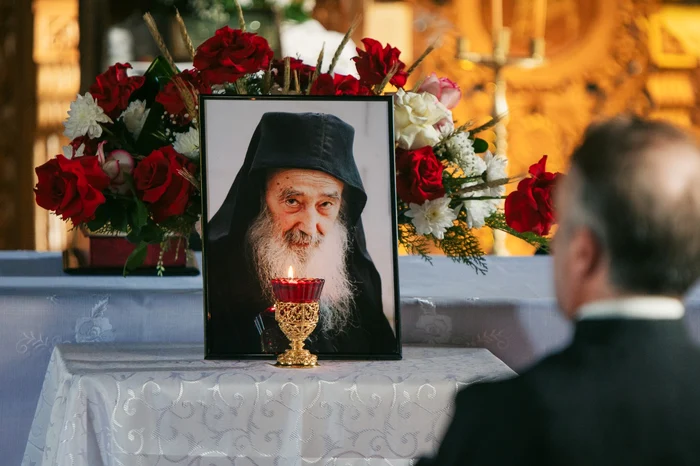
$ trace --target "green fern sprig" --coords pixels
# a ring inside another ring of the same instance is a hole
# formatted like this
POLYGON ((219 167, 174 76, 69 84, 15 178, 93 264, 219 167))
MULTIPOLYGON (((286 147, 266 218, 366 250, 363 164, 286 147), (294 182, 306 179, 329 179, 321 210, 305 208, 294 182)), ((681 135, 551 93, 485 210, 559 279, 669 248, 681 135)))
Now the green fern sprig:
POLYGON ((446 232, 442 240, 434 239, 434 243, 438 247, 451 259, 455 262, 464 264, 473 268, 476 273, 485 274, 487 270, 487 267, 479 241, 467 224, 466 213, 462 209, 454 226, 450 227, 446 232))
POLYGON ((493 229, 500 230, 525 241, 531 245, 540 248, 544 248, 544 250, 549 250, 549 238, 540 236, 533 233, 522 233, 515 230, 508 226, 506 221, 504 212, 500 210, 497 211, 486 219, 486 226, 487 226, 493 229))
POLYGON ((418 255, 431 264, 432 264, 432 258, 430 255, 430 242, 425 236, 417 234, 413 225, 409 223, 400 224, 399 231, 399 244, 403 246, 410 255, 418 255))

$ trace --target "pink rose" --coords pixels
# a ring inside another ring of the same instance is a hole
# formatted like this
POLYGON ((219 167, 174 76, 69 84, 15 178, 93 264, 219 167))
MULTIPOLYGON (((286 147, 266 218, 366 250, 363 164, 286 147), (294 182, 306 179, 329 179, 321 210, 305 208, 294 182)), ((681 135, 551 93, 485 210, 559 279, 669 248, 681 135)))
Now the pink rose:
POLYGON ((122 149, 114 150, 106 156, 104 152, 104 146, 107 141, 103 141, 98 144, 97 154, 98 162, 105 174, 109 177, 110 181, 109 189, 114 192, 121 194, 127 194, 130 190, 130 186, 127 184, 125 176, 131 174, 134 168, 135 163, 132 155, 122 149))
POLYGON ((419 89, 419 92, 427 92, 436 96, 438 99, 446 108, 451 109, 457 105, 461 99, 462 94, 461 91, 456 83, 447 78, 438 78, 435 73, 431 73, 425 80, 419 89))

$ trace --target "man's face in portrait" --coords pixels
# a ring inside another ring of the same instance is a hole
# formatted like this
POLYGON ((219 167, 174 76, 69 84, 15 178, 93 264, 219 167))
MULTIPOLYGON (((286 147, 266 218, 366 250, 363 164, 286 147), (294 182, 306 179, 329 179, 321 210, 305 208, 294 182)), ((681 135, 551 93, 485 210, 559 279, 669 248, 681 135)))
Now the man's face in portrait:
POLYGON ((318 247, 327 235, 335 228, 340 212, 343 188, 343 183, 330 175, 319 171, 295 169, 274 171, 268 178, 265 199, 265 203, 274 223, 280 231, 288 247, 297 251, 302 256, 309 254, 309 249, 318 247))
POLYGON ((248 230, 247 241, 253 255, 255 267, 264 290, 270 299, 269 279, 286 277, 289 266, 293 266, 296 277, 322 278, 326 281, 320 304, 325 312, 324 330, 342 326, 352 301, 353 289, 346 267, 346 256, 350 244, 348 230, 343 221, 342 210, 344 183, 334 177, 320 171, 304 169, 280 169, 268 173, 260 213, 248 230))

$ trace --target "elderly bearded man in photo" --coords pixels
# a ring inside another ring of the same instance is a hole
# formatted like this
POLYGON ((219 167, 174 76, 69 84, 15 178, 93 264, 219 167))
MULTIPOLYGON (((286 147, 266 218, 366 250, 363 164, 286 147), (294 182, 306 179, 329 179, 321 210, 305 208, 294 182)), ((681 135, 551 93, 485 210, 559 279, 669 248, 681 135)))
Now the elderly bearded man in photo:
POLYGON ((367 199, 353 155, 354 128, 333 115, 310 113, 275 113, 264 114, 253 135, 243 164, 223 204, 206 227, 205 258, 207 277, 207 354, 279 352, 287 348, 288 343, 277 327, 278 342, 270 347, 269 334, 265 332, 267 344, 263 347, 259 326, 275 327, 270 279, 286 277, 291 265, 296 277, 323 278, 325 283, 320 303, 321 309, 319 323, 305 346, 317 353, 391 354, 397 352, 397 341, 383 310, 380 276, 368 253, 361 218, 367 199))

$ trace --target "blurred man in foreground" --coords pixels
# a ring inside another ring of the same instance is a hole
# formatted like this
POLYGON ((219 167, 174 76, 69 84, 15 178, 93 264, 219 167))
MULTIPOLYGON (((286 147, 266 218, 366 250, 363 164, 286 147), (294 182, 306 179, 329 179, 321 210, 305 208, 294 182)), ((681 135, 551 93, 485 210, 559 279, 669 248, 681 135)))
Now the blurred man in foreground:
POLYGON ((592 126, 573 155, 571 171, 558 188, 557 202, 559 229, 553 242, 555 287, 562 314, 576 322, 573 340, 568 348, 539 362, 520 376, 506 381, 471 386, 458 393, 454 417, 435 459, 421 461, 419 465, 598 465, 700 465, 700 351, 693 345, 682 321, 685 309, 681 300, 700 275, 700 152, 692 138, 666 123, 630 118, 619 118, 592 126))

